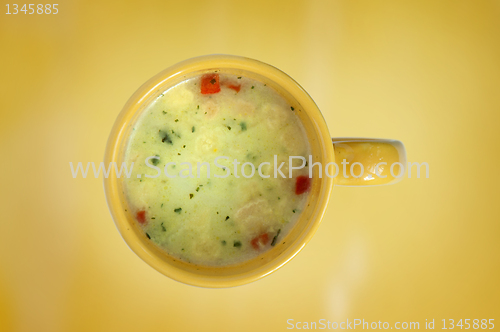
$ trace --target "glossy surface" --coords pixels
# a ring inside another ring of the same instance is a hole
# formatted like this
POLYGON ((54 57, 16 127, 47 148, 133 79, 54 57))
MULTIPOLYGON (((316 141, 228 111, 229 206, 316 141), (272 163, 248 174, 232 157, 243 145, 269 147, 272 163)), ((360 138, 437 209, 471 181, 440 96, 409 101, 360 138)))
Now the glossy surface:
POLYGON ((406 151, 401 141, 393 140, 352 138, 332 138, 336 164, 334 182, 336 186, 367 186, 392 185, 400 182, 407 173, 407 166, 406 151))
POLYGON ((1 15, 0 91, 1 208, 0 245, 0 331, 287 331, 287 318, 297 321, 356 319, 375 321, 416 321, 469 318, 495 318, 500 324, 500 255, 500 213, 498 207, 499 178, 493 175, 498 164, 500 60, 500 8, 497 1, 256 1, 249 3, 230 1, 205 2, 153 1, 138 2, 80 1, 60 3, 60 16, 1 15), (323 112, 333 137, 387 137, 404 141, 409 161, 430 163, 430 178, 405 178, 397 185, 366 188, 335 187, 324 219, 312 241, 291 262, 272 275, 254 283, 230 289, 202 289, 174 282, 151 268, 127 248, 114 226, 105 202, 101 178, 73 179, 67 162, 101 162, 109 130, 126 100, 143 82, 171 64, 194 56, 215 53, 241 54, 273 64, 293 76, 309 92, 323 112))
MULTIPOLYGON (((144 230, 136 223, 145 224, 149 212, 138 214, 135 207, 129 205, 125 194, 127 187, 122 187, 123 182, 118 176, 116 169, 112 169, 104 181, 104 185, 108 206, 118 229, 128 246, 149 265, 170 278, 191 285, 206 287, 230 287, 242 285, 262 278, 275 271, 293 258, 310 240, 319 226, 327 206, 334 180, 329 177, 319 178, 313 170, 314 181, 306 182, 308 188, 304 207, 290 231, 285 228, 279 244, 257 257, 239 264, 233 264, 220 268, 210 264, 204 266, 191 264, 165 252, 157 246, 144 234, 144 230)), ((104 158, 105 165, 114 162, 120 165, 129 152, 127 145, 130 137, 137 135, 136 130, 141 132, 141 122, 136 125, 136 119, 140 119, 142 109, 152 100, 156 100, 161 94, 168 96, 165 90, 188 77, 197 76, 209 69, 253 79, 260 77, 266 84, 265 88, 271 88, 284 97, 291 106, 286 107, 291 113, 294 106, 293 116, 294 121, 300 120, 300 126, 307 137, 308 148, 311 163, 326 164, 334 159, 330 135, 323 117, 316 105, 307 93, 287 75, 276 68, 259 61, 237 56, 223 55, 210 55, 185 60, 166 69, 143 84, 130 98, 117 118, 109 137, 104 158)), ((304 194, 304 183, 294 190, 297 195, 304 194)), ((267 114, 266 119, 273 123, 280 122, 267 114)), ((243 197, 249 192, 246 188, 239 196, 243 197)), ((231 146, 223 146, 221 150, 231 150, 231 146)), ((211 184, 205 183, 203 189, 211 188, 211 184)), ((167 143, 180 138, 172 137, 167 143)), ((291 121, 287 121, 287 126, 292 126, 291 121)), ((147 143, 148 138, 144 137, 142 141, 147 143)), ((248 125, 252 126, 253 122, 249 120, 248 125)), ((130 185, 131 179, 124 182, 130 185)), ((260 242, 266 239, 260 238, 260 242)))

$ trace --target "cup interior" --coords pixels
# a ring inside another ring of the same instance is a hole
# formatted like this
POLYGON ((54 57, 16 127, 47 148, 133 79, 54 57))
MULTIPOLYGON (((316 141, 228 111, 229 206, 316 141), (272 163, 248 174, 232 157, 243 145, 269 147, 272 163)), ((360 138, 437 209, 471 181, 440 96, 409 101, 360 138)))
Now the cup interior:
POLYGON ((148 264, 163 274, 175 280, 192 285, 206 287, 231 287, 251 282, 270 274, 295 256, 311 238, 319 225, 325 211, 333 185, 333 179, 324 175, 324 165, 334 161, 333 148, 327 126, 318 108, 310 96, 290 77, 276 68, 258 61, 242 57, 223 55, 210 55, 187 60, 163 71, 141 86, 127 102, 115 123, 108 141, 104 159, 105 164, 116 162, 118 166, 123 162, 125 151, 131 131, 144 110, 163 92, 181 82, 195 76, 215 71, 248 77, 266 84, 275 90, 289 101, 303 124, 311 148, 312 162, 323 164, 323 177, 319 177, 318 167, 313 168, 312 184, 305 208, 291 231, 272 248, 253 259, 240 264, 222 267, 204 266, 184 262, 170 256, 146 238, 135 219, 126 197, 122 181, 117 177, 114 168, 104 182, 107 203, 117 228, 128 246, 148 264))

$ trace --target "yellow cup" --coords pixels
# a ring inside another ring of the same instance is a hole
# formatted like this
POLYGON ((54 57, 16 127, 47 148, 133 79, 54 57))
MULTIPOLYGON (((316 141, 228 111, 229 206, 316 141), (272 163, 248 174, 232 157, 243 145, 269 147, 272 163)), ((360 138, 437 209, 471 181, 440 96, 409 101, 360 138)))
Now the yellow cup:
POLYGON ((113 127, 107 143, 104 159, 105 165, 114 162, 121 165, 130 131, 145 107, 167 89, 191 77, 216 70, 221 70, 237 75, 241 75, 265 82, 291 101, 306 130, 311 148, 312 161, 323 166, 313 166, 314 178, 306 206, 292 230, 273 247, 258 257, 238 265, 223 267, 200 266, 180 261, 168 255, 147 239, 135 220, 126 200, 122 181, 117 177, 114 167, 104 181, 104 188, 109 209, 120 234, 131 249, 148 264, 163 274, 175 280, 191 285, 216 288, 237 286, 257 280, 273 272, 285 264, 297 254, 313 236, 323 218, 329 199, 333 185, 358 186, 391 184, 397 182, 400 178, 398 174, 403 172, 406 160, 404 147, 400 141, 354 138, 344 138, 332 139, 320 110, 304 89, 288 75, 276 68, 256 60, 237 56, 223 55, 209 55, 186 60, 163 71, 142 85, 128 101, 119 115, 113 127))

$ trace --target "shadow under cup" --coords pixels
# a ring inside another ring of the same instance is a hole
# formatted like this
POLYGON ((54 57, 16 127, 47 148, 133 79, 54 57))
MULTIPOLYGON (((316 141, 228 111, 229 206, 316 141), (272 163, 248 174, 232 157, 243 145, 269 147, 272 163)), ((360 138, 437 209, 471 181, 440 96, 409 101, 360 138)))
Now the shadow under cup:
MULTIPOLYGON (((317 166, 313 170, 313 177, 306 205, 292 229, 274 246, 255 258, 240 264, 222 267, 203 266, 184 262, 172 257, 158 247, 144 235, 129 207, 122 181, 117 176, 113 167, 108 177, 103 180, 108 206, 118 230, 129 247, 144 261, 163 274, 177 281, 192 285, 204 287, 230 287, 245 284, 259 279, 271 273, 286 263, 298 253, 313 236, 324 214, 333 185, 333 178, 325 176, 319 179, 317 166)), ((319 162, 323 166, 334 161, 333 148, 327 126, 318 108, 310 96, 290 77, 276 68, 258 61, 242 57, 222 55, 210 55, 186 60, 163 71, 141 86, 128 101, 116 120, 107 143, 104 161, 108 166, 110 162, 122 163, 130 134, 136 122, 148 105, 167 89, 192 77, 216 71, 247 77, 264 83, 275 90, 290 102, 305 128, 310 145, 313 162, 319 162)), ((333 174, 333 166, 328 166, 330 174, 333 174)))

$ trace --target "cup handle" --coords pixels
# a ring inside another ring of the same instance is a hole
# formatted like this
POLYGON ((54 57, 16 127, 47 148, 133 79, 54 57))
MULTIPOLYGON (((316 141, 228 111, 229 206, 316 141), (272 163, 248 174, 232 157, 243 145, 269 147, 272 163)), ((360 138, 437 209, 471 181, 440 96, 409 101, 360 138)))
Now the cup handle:
POLYGON ((394 184, 398 182, 403 178, 406 168, 406 153, 403 143, 397 140, 381 139, 355 138, 332 138, 334 150, 335 162, 338 167, 338 173, 334 180, 335 186, 365 186, 394 184))

